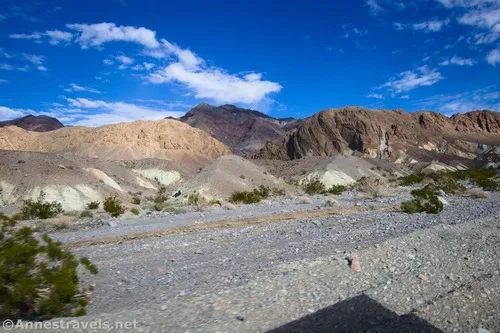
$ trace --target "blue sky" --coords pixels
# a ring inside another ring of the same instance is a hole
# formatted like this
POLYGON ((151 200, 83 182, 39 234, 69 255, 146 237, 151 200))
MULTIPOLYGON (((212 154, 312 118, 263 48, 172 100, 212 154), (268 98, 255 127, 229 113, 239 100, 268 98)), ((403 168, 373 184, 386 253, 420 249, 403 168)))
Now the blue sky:
POLYGON ((447 115, 486 108, 500 112, 500 0, 424 0, 402 1, 379 0, 323 1, 208 1, 90 0, 86 1, 52 0, 25 1, 0 0, 0 121, 31 113, 55 116, 66 124, 93 126, 140 119, 158 119, 168 116, 178 117, 203 100, 213 105, 230 104, 256 109, 276 117, 305 117, 326 108, 356 105, 372 108, 439 111, 447 115))

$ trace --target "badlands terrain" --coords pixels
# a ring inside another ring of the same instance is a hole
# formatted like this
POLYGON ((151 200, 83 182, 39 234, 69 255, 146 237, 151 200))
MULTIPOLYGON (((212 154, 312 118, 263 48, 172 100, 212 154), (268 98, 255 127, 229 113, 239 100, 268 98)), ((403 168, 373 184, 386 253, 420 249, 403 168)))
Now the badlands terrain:
MULTIPOLYGON (((500 194, 490 186, 482 189, 471 179, 459 179, 460 191, 438 190, 439 200, 444 209, 438 214, 404 213, 400 204, 413 199, 411 191, 440 181, 432 175, 457 174, 463 170, 500 167, 500 114, 490 111, 476 111, 450 118, 431 112, 406 113, 400 110, 370 110, 354 107, 326 110, 303 120, 271 118, 258 112, 227 105, 215 107, 202 103, 178 120, 143 121, 92 128, 64 127, 48 131, 34 131, 35 125, 0 127, 0 211, 10 215, 18 213, 25 199, 36 200, 42 191, 46 200, 60 202, 64 212, 53 219, 21 221, 58 240, 79 256, 88 256, 99 269, 98 275, 81 274, 82 283, 94 285, 86 315, 77 320, 138 321, 137 332, 500 332, 500 224, 500 194), (106 197, 116 197, 128 210, 114 219, 100 207, 89 214, 81 214, 93 200, 102 203, 106 197), (272 192, 251 205, 231 200, 235 192, 253 191, 262 185, 272 192), (315 193, 305 186, 317 181, 329 189, 342 184, 344 191, 315 193), (423 183, 402 184, 403 176, 424 175, 423 183)), ((498 185, 498 172, 489 180, 498 185)))

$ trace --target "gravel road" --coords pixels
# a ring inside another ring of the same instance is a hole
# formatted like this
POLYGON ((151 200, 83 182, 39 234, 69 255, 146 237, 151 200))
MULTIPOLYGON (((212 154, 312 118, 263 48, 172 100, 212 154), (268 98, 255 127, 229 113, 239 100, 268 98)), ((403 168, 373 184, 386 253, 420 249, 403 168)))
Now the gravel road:
MULTIPOLYGON (((351 214, 329 214, 315 218, 303 218, 252 225, 237 225, 225 228, 210 229, 211 225, 220 220, 264 216, 278 217, 285 212, 323 210, 325 198, 315 198, 313 204, 300 205, 292 199, 266 205, 248 206, 241 210, 192 213, 174 222, 175 217, 162 217, 130 221, 116 227, 52 234, 67 243, 88 239, 120 235, 125 231, 145 232, 166 229, 188 224, 204 224, 208 227, 197 232, 179 233, 159 237, 75 248, 76 254, 89 256, 100 269, 98 276, 84 276, 82 281, 96 285, 87 316, 78 320, 138 320, 139 326, 133 331, 144 332, 312 332, 500 332, 498 310, 500 306, 500 195, 492 194, 488 199, 478 200, 460 196, 445 198, 450 203, 440 215, 407 215, 394 210, 378 211, 381 206, 392 205, 405 197, 368 204, 379 208, 351 214), (361 262, 361 273, 351 272, 346 259, 352 252, 357 252, 361 262)), ((356 207, 357 199, 347 198, 339 201, 341 207, 356 207)))

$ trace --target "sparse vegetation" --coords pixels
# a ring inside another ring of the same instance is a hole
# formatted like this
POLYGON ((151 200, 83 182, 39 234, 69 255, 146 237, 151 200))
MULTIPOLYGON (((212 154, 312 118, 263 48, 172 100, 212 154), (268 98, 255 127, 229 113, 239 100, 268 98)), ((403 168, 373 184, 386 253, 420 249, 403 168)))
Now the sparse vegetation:
POLYGON ((17 227, 17 221, 0 213, 0 295, 0 319, 25 319, 34 320, 47 319, 58 316, 80 316, 85 314, 89 298, 84 290, 80 289, 77 269, 80 264, 92 274, 97 274, 98 270, 85 256, 78 261, 72 252, 62 249, 62 243, 53 241, 46 233, 39 238, 34 235, 35 229, 28 227, 17 227))
POLYGON ((167 207, 168 203, 169 196, 168 196, 166 187, 164 186, 160 186, 155 197, 148 197, 146 198, 147 200, 152 202, 153 204, 151 208, 156 211, 162 211, 167 207))
POLYGON ((328 193, 336 195, 340 195, 345 191, 347 190, 347 187, 343 185, 333 185, 327 190, 327 194, 328 193))
POLYGON ((421 173, 400 178, 400 185, 405 186, 410 186, 419 183, 421 183, 425 180, 433 181, 436 185, 435 187, 441 189, 447 193, 459 193, 465 191, 465 187, 459 181, 469 180, 476 184, 485 190, 490 191, 496 191, 500 187, 497 181, 494 180, 497 174, 496 170, 492 168, 488 168, 486 169, 473 169, 454 171, 438 172, 430 173, 426 175, 421 173))
POLYGON ((413 190, 411 193, 415 199, 401 203, 401 208, 404 212, 412 214, 413 213, 424 212, 433 214, 437 214, 443 210, 443 204, 436 195, 433 189, 427 186, 421 189, 413 190))
POLYGON ((109 197, 105 198, 103 205, 104 210, 109 213, 112 217, 117 217, 121 215, 125 212, 125 208, 121 205, 120 199, 119 201, 116 197, 109 197))
POLYGON ((204 201, 204 197, 203 199, 199 192, 195 191, 194 192, 188 195, 188 203, 189 205, 198 206, 204 201))
POLYGON ((215 205, 222 206, 222 204, 220 200, 212 199, 214 200, 210 200, 208 204, 210 205, 208 206, 213 206, 215 205))
POLYGON ((136 216, 140 214, 139 210, 137 208, 133 208, 129 210, 131 211, 130 212, 135 215, 136 215, 136 216))
POLYGON ((21 209, 20 216, 24 219, 46 219, 54 217, 63 212, 63 209, 61 203, 55 201, 51 202, 45 202, 45 192, 41 191, 36 201, 30 199, 24 200, 21 209))
POLYGON ((98 201, 93 201, 89 203, 86 206, 87 209, 90 210, 95 210, 99 208, 100 204, 100 202, 98 201))
POLYGON ((89 210, 84 210, 86 211, 81 212, 79 216, 81 218, 91 218, 93 217, 93 213, 89 210))
POLYGON ((333 200, 329 199, 328 201, 327 199, 326 206, 329 207, 334 207, 338 205, 338 202, 335 200, 333 200))
POLYGON ((232 203, 241 203, 248 204, 257 203, 264 199, 268 199, 271 195, 274 196, 278 196, 285 195, 285 191, 281 189, 273 188, 272 189, 265 185, 261 184, 258 189, 254 189, 253 191, 239 191, 233 192, 229 200, 232 203))
POLYGON ((185 214, 186 212, 186 210, 184 208, 176 206, 167 206, 164 210, 164 212, 168 212, 174 214, 174 215, 185 214))
POLYGON ((315 177, 307 180, 302 183, 302 187, 305 192, 310 195, 319 194, 323 194, 326 192, 326 188, 325 184, 320 181, 319 177, 315 177))
POLYGON ((136 205, 140 205, 141 203, 141 198, 137 196, 133 196, 135 197, 132 197, 132 203, 136 205))

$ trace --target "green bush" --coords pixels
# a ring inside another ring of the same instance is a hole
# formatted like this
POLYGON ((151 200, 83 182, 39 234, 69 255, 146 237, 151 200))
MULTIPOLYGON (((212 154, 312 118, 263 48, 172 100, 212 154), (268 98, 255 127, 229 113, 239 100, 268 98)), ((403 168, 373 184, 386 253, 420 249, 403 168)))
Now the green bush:
POLYGON ((322 194, 326 193, 326 188, 325 184, 322 183, 318 177, 315 177, 303 182, 302 187, 305 192, 310 195, 318 194, 322 194))
POLYGON ((79 216, 81 218, 91 218, 93 217, 93 213, 91 211, 87 210, 86 210, 82 212, 81 212, 79 216))
POLYGON ((345 191, 347 190, 347 187, 343 185, 334 185, 328 189, 327 192, 328 193, 336 195, 340 195, 345 191))
POLYGON ((286 195, 286 191, 284 189, 274 188, 271 191, 271 195, 274 196, 284 196, 286 195))
POLYGON ((124 213, 126 209, 122 206, 120 201, 116 197, 109 197, 105 198, 103 205, 104 210, 109 213, 112 217, 117 217, 124 213))
POLYGON ((256 203, 260 202, 262 198, 258 190, 254 190, 252 191, 239 191, 233 192, 229 200, 232 203, 240 203, 249 204, 256 203))
POLYGON ((88 297, 85 290, 80 289, 77 268, 81 263, 91 274, 97 274, 98 270, 87 258, 83 257, 78 261, 72 252, 63 249, 61 243, 53 241, 47 234, 38 237, 34 235, 34 229, 27 227, 17 227, 17 221, 0 213, 0 321, 7 319, 14 320, 18 319, 43 320, 58 316, 80 316, 85 314, 88 297))
POLYGON ((429 178, 434 181, 427 186, 433 190, 437 193, 437 191, 441 190, 448 194, 465 193, 466 189, 455 177, 453 173, 434 173, 429 175, 429 178))
POLYGON ((213 206, 215 205, 222 206, 222 204, 220 200, 212 199, 214 200, 210 200, 208 204, 210 205, 208 206, 213 206))
POLYGON ((95 210, 99 208, 100 204, 100 202, 98 201, 93 201, 89 203, 86 206, 88 210, 95 210))
POLYGON ((134 208, 130 209, 130 212, 135 215, 139 215, 140 213, 138 209, 137 208, 134 208))
POLYGON ((140 205, 141 203, 141 198, 137 196, 134 196, 132 199, 132 203, 136 205, 140 205))
POLYGON ((188 195, 188 204, 190 205, 197 206, 201 204, 204 200, 201 196, 197 191, 194 192, 188 195))
POLYGON ((403 186, 411 186, 415 184, 420 183, 425 179, 425 174, 419 173, 417 174, 415 174, 403 177, 400 178, 400 185, 403 186))
POLYGON ((61 203, 57 202, 45 202, 45 192, 41 191, 36 201, 31 199, 23 200, 23 205, 22 205, 20 214, 23 219, 46 219, 54 217, 63 212, 61 203))
POLYGON ((443 210, 443 204, 436 195, 433 189, 427 186, 421 189, 413 190, 411 193, 415 199, 401 203, 401 208, 404 212, 411 213, 424 212, 433 214, 437 214, 443 210))

